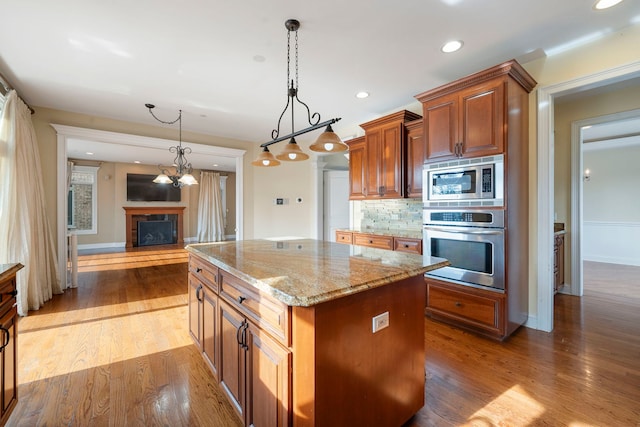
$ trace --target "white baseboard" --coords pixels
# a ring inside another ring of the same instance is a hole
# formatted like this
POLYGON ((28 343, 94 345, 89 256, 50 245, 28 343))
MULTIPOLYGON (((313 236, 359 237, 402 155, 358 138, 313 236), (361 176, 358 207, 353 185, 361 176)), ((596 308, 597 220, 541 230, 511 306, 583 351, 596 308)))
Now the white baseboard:
POLYGON ((113 242, 111 243, 88 244, 86 244, 78 245, 78 250, 101 249, 124 248, 125 246, 125 242, 113 242))
POLYGON ((536 316, 530 315, 529 315, 527 319, 527 320, 523 326, 525 326, 525 327, 537 330, 538 328, 538 321, 536 316))

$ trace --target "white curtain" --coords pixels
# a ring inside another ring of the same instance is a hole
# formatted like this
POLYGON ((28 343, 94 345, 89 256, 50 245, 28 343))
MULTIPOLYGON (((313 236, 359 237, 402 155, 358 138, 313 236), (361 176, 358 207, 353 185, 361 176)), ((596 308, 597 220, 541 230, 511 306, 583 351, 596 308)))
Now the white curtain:
POLYGON ((197 237, 199 242, 210 242, 223 241, 225 236, 224 229, 224 216, 221 192, 220 174, 213 172, 205 172, 201 172, 198 211, 198 226, 197 237))
POLYGON ((20 315, 26 315, 29 310, 37 310, 56 293, 63 293, 58 275, 55 246, 45 209, 43 182, 39 153, 30 111, 13 89, 8 95, 0 117, 0 193, 0 263, 21 263, 26 267, 17 273, 17 308, 20 315))

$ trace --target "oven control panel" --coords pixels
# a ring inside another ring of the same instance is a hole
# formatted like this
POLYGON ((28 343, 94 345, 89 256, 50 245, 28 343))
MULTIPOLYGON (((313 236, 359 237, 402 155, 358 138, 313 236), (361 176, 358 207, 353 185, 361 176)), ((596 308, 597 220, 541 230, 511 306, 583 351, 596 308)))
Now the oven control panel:
POLYGON ((455 225, 462 226, 462 225, 483 227, 504 227, 504 211, 500 210, 485 211, 469 210, 430 210, 424 209, 424 224, 455 225))

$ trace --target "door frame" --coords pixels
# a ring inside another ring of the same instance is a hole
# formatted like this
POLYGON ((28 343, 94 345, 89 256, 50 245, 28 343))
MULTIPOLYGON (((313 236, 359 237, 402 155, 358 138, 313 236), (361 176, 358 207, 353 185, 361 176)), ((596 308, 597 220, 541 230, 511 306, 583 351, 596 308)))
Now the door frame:
MULTIPOLYGON (((537 280, 537 309, 535 319, 530 319, 528 326, 541 330, 549 332, 553 330, 554 279, 553 274, 553 228, 554 196, 554 140, 553 136, 554 128, 554 101, 557 97, 606 85, 630 79, 640 75, 640 61, 631 63, 567 81, 542 87, 537 90, 537 111, 538 115, 537 128, 538 147, 537 152, 537 171, 538 177, 537 200, 537 255, 538 265, 536 274, 537 280)), ((581 258, 581 252, 576 256, 575 249, 580 249, 574 240, 577 233, 573 230, 571 239, 572 249, 572 282, 577 281, 573 276, 576 270, 575 266, 581 258)), ((572 171, 572 181, 575 181, 575 172, 572 171)), ((573 193, 575 184, 571 186, 573 193)))

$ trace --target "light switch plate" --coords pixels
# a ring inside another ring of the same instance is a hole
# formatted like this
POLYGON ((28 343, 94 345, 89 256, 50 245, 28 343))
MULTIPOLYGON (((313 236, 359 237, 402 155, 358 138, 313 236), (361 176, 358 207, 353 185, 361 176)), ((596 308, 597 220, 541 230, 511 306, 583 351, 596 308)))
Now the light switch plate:
POLYGON ((385 312, 383 313, 373 317, 372 320, 372 332, 375 333, 389 326, 389 312, 385 312))

